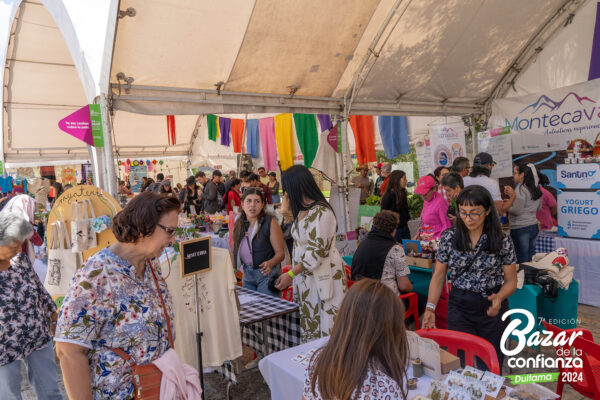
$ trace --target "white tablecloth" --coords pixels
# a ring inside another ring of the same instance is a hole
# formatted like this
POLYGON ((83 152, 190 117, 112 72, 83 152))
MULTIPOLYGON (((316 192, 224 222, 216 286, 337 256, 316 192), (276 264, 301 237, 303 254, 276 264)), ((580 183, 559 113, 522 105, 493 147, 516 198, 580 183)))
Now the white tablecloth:
POLYGON ((558 249, 562 247, 567 249, 570 262, 568 263, 574 267, 574 279, 579 280, 579 303, 600 307, 600 285, 597 284, 600 282, 600 268, 598 268, 598 261, 600 258, 600 241, 596 240, 590 240, 556 237, 555 244, 558 249))
MULTIPOLYGON (((259 368, 265 380, 270 388, 272 399, 301 400, 304 388, 305 372, 305 367, 299 363, 292 360, 296 355, 307 352, 313 348, 318 348, 324 345, 328 338, 324 338, 313 341, 272 354, 262 359, 259 363, 259 368)), ((418 379, 418 385, 416 390, 412 390, 408 392, 409 400, 419 394, 426 396, 430 386, 431 378, 425 375, 418 379)), ((407 376, 412 378, 412 367, 409 366, 407 376)))

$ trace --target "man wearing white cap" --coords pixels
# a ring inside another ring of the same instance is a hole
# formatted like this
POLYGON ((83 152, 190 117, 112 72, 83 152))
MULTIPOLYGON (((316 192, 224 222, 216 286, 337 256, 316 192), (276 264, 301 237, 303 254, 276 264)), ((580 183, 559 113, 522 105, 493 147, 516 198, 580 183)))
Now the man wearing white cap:
POLYGON ((502 199, 498 181, 494 179, 490 178, 491 172, 496 163, 490 154, 482 151, 475 156, 470 174, 463 179, 465 188, 472 185, 480 185, 487 189, 491 195, 498 213, 500 215, 504 214, 512 205, 514 201, 514 197, 504 200, 502 199))

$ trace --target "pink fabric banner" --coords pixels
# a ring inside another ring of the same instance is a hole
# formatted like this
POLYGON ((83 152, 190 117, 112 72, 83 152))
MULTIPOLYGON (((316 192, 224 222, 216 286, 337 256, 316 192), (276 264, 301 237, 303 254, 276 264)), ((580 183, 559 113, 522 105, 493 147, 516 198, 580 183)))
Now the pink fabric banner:
POLYGON ((58 122, 59 129, 76 138, 92 146, 94 145, 92 131, 90 115, 90 109, 88 105, 86 105, 58 122))
POLYGON ((277 164, 277 152, 275 136, 275 126, 273 116, 272 117, 259 119, 259 132, 263 155, 264 165, 265 169, 269 171, 276 171, 278 167, 277 164))

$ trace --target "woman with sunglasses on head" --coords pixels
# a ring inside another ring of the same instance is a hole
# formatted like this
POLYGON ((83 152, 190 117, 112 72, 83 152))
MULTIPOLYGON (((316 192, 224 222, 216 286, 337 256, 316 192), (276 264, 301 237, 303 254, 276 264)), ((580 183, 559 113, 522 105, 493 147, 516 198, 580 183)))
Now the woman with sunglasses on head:
POLYGON ((248 187, 243 192, 241 200, 241 213, 235 223, 233 231, 233 259, 237 268, 243 267, 243 277, 242 281, 243 287, 279 298, 280 293, 274 290, 273 284, 276 278, 281 272, 280 264, 285 256, 283 235, 277 219, 265 212, 265 201, 261 187, 248 187))
POLYGON ((283 189, 294 218, 292 233, 294 240, 294 248, 292 258, 292 267, 288 273, 281 275, 277 282, 277 288, 283 290, 293 284, 294 301, 300 305, 301 340, 305 342, 329 335, 333 326, 333 322, 347 289, 347 285, 342 260, 335 245, 337 230, 337 222, 334 212, 324 197, 309 169, 300 165, 294 165, 286 170, 282 176, 283 189))
POLYGON ((516 256, 511 238, 502 232, 498 216, 490 193, 483 186, 473 185, 462 190, 457 199, 458 213, 456 227, 449 229, 442 234, 436 258, 436 265, 429 288, 428 300, 423 320, 423 328, 435 328, 435 310, 448 271, 453 286, 450 293, 447 312, 447 321, 448 329, 469 333, 486 339, 494 346, 501 366, 503 357, 500 347, 501 336, 508 321, 502 321, 502 316, 508 309, 508 297, 516 291, 517 281, 516 256))
POLYGON ((539 180, 536 168, 533 164, 519 164, 514 166, 513 171, 513 178, 517 186, 515 190, 510 186, 505 186, 504 193, 514 200, 508 211, 510 220, 510 235, 514 243, 517 259, 517 263, 522 263, 531 261, 535 252, 536 241, 539 231, 538 222, 536 214, 541 208, 542 204, 542 194, 539 184, 539 180))
POLYGON ((134 385, 130 363, 116 353, 125 352, 137 365, 150 364, 171 348, 173 321, 171 298, 166 283, 162 278, 160 265, 158 258, 166 247, 174 244, 180 203, 176 198, 147 191, 133 198, 113 219, 112 230, 118 242, 101 250, 87 260, 86 265, 77 270, 59 313, 55 338, 57 354, 60 360, 67 394, 71 399, 126 399, 133 398, 134 385))

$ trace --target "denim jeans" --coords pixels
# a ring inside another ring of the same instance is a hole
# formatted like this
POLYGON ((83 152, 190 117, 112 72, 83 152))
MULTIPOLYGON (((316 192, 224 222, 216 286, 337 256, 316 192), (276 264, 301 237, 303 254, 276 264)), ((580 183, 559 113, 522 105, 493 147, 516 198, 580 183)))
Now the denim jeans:
POLYGON ((524 228, 511 229, 510 234, 514 244, 517 259, 517 263, 522 263, 530 261, 535 253, 536 241, 539 231, 538 224, 522 227, 524 228))
POLYGON ((0 366, 0 400, 21 400, 21 366, 23 361, 26 363, 29 381, 34 389, 38 399, 43 400, 54 400, 63 399, 58 386, 57 371, 52 343, 50 341, 46 346, 32 353, 23 360, 17 360, 5 365, 0 366))
POLYGON ((261 272, 260 268, 254 268, 245 265, 244 267, 242 283, 243 287, 251 290, 258 291, 258 292, 276 297, 280 297, 280 292, 273 292, 269 290, 268 286, 268 282, 271 277, 278 277, 281 273, 281 266, 273 267, 269 275, 265 275, 261 272))

